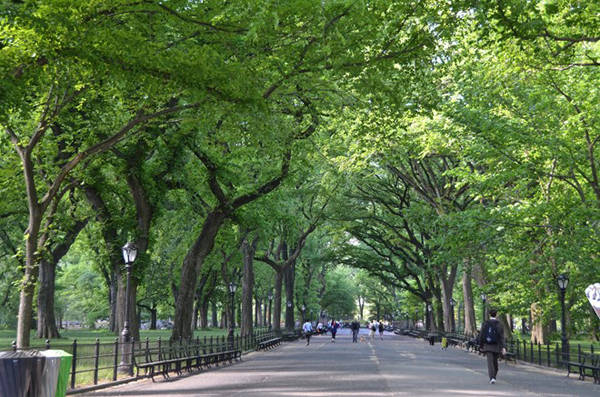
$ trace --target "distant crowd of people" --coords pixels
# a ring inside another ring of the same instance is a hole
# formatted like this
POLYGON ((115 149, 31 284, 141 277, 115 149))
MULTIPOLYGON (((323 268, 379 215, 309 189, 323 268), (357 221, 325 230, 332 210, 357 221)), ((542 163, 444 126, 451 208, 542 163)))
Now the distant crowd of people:
MULTIPOLYGON (((359 320, 355 319, 349 323, 345 323, 341 321, 332 320, 325 323, 319 321, 316 325, 312 322, 308 320, 303 324, 302 328, 303 334, 306 339, 308 346, 310 343, 310 337, 313 335, 319 335, 331 333, 331 342, 335 344, 335 340, 337 332, 340 327, 348 327, 351 329, 353 338, 353 343, 357 343, 360 326, 359 320)), ((374 340, 377 332, 379 332, 380 339, 383 340, 383 336, 385 328, 385 325, 382 321, 374 320, 366 323, 366 328, 369 329, 369 334, 370 340, 374 340)))

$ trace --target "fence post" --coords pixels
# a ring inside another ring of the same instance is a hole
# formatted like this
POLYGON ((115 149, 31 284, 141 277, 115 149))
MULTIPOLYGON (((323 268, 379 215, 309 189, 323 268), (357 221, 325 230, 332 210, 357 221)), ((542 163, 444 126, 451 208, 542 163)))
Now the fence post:
POLYGON ((578 362, 582 363, 581 357, 582 355, 581 346, 578 342, 578 362))
POLYGON ((517 355, 516 359, 519 360, 520 358, 520 345, 519 341, 516 341, 516 357, 517 355))
POLYGON ((530 362, 533 363, 535 362, 534 351, 533 343, 534 342, 530 341, 530 362))
POLYGON ((97 385, 98 381, 98 371, 100 344, 99 338, 96 338, 95 344, 94 355, 94 366, 93 379, 94 385, 97 385))
POLYGON ((73 357, 72 358, 71 379, 71 389, 75 389, 76 373, 77 353, 77 339, 74 339, 72 347, 72 353, 73 357))
POLYGON ((114 347, 113 351, 114 355, 113 370, 113 381, 117 381, 118 361, 119 342, 119 338, 117 337, 114 342, 114 347))
POLYGON ((162 361, 163 360, 162 349, 162 343, 160 335, 158 338, 157 344, 158 342, 158 361, 162 361))
POLYGON ((203 353, 205 356, 206 352, 206 346, 207 342, 206 335, 204 335, 203 342, 203 353))
POLYGON ((550 367, 551 367, 551 360, 550 347, 550 343, 548 340, 546 345, 547 355, 547 366, 550 367))
POLYGON ((211 354, 214 353, 213 348, 213 337, 211 334, 210 339, 210 352, 211 354))
POLYGON ((146 362, 150 362, 150 358, 149 343, 149 339, 150 338, 146 337, 145 342, 145 360, 146 362))
POLYGON ((539 342, 537 343, 538 357, 538 365, 542 365, 541 362, 541 343, 539 342))

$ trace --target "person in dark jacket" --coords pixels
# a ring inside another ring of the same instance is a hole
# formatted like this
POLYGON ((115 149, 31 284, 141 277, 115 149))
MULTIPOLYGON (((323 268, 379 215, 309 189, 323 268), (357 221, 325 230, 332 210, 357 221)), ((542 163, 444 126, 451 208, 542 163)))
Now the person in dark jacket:
POLYGON ((479 344, 480 348, 480 352, 486 354, 487 359, 488 373, 490 380, 490 384, 496 383, 496 378, 498 370, 498 359, 500 354, 505 355, 506 353, 505 344, 504 329, 500 321, 496 319, 497 314, 497 310, 493 309, 489 310, 490 319, 484 322, 481 327, 479 344))
POLYGON ((336 334, 339 327, 339 323, 337 321, 333 320, 332 319, 330 327, 332 336, 331 342, 335 343, 336 334))
POLYGON ((358 341, 358 335, 360 328, 360 323, 358 322, 359 321, 355 319, 351 322, 350 327, 352 331, 353 343, 357 343, 358 341))
POLYGON ((384 326, 383 322, 381 320, 378 325, 378 328, 380 339, 383 340, 384 326))

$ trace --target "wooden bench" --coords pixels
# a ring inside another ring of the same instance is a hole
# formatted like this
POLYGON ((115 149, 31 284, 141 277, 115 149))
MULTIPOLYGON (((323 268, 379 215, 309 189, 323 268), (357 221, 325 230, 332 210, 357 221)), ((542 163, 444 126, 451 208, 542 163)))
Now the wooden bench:
POLYGON ((169 373, 174 371, 177 375, 181 375, 184 370, 188 373, 195 369, 209 368, 212 365, 219 365, 219 363, 226 362, 232 363, 236 359, 241 359, 241 350, 235 348, 231 349, 228 345, 219 345, 210 349, 214 351, 206 352, 204 346, 193 344, 188 345, 179 345, 147 349, 138 352, 134 352, 133 359, 133 363, 136 369, 136 377, 150 377, 154 382, 154 376, 159 373, 166 379, 169 378, 169 373), (144 375, 139 375, 142 370, 144 375))
POLYGON ((578 368, 577 372, 580 380, 585 380, 586 372, 587 370, 591 370, 591 375, 594 379, 594 383, 600 383, 600 355, 594 354, 589 354, 585 353, 580 355, 578 361, 564 361, 563 363, 567 368, 567 378, 570 374, 572 368, 578 368))
POLYGON ((257 350, 264 350, 271 349, 281 344, 282 338, 276 337, 275 338, 271 338, 262 340, 257 343, 257 350))

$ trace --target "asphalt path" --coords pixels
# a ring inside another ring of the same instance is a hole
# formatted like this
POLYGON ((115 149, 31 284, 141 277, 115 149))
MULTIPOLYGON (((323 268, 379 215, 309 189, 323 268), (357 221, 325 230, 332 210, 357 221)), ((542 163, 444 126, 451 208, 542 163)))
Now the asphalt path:
POLYGON ((442 350, 439 344, 432 346, 420 339, 385 333, 383 340, 368 341, 367 330, 361 329, 361 335, 366 340, 353 344, 349 330, 344 329, 339 332, 334 344, 329 336, 313 336, 308 347, 303 340, 287 343, 271 351, 254 352, 244 356, 241 362, 168 381, 160 380, 154 383, 149 379, 85 395, 90 397, 109 396, 142 396, 146 397, 163 396, 183 397, 196 396, 367 396, 515 396, 600 396, 600 386, 587 381, 578 381, 575 375, 568 379, 564 372, 527 365, 501 362, 496 385, 488 384, 487 368, 484 357, 455 348, 442 350))

